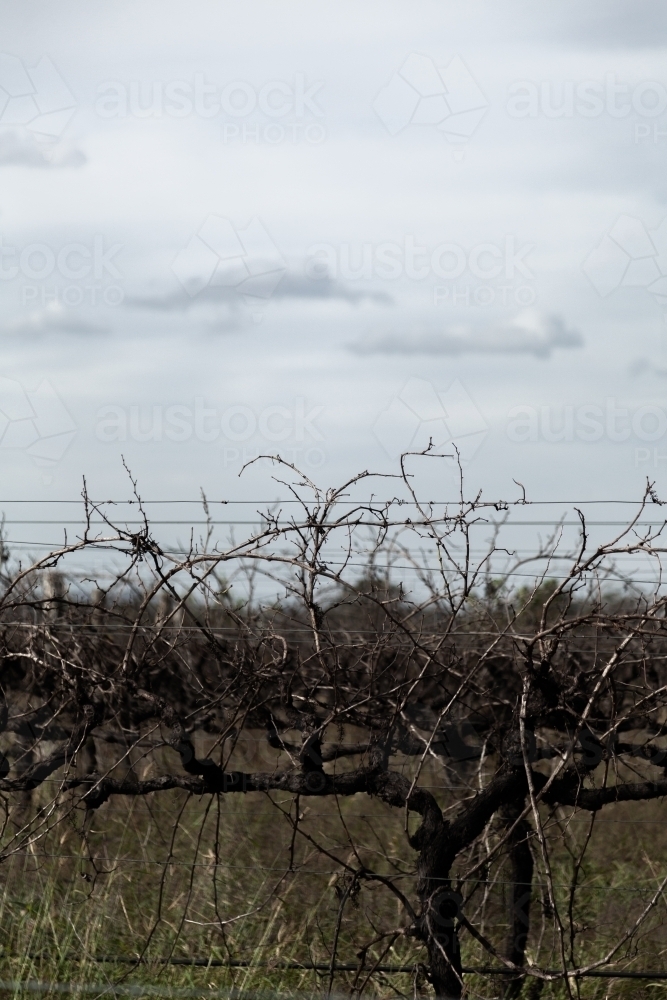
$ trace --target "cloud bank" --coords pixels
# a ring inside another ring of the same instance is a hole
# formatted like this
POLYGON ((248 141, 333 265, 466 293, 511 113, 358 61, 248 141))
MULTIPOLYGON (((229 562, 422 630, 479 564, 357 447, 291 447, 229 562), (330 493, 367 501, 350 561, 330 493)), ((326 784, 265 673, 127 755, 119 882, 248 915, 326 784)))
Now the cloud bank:
POLYGON ((582 346, 583 338, 578 331, 567 328, 562 318, 527 311, 520 314, 507 325, 480 330, 462 327, 455 327, 442 333, 430 332, 405 334, 390 333, 372 336, 348 346, 350 350, 363 355, 373 354, 410 356, 422 354, 456 356, 466 354, 504 354, 509 355, 526 354, 547 359, 555 348, 568 349, 582 346))
MULTIPOLYGON (((392 304, 393 298, 385 292, 369 290, 352 289, 343 283, 329 277, 320 278, 313 280, 297 273, 287 271, 269 297, 275 299, 337 300, 357 304, 365 300, 383 304, 392 304)), ((151 295, 128 297, 124 300, 126 305, 159 310, 188 310, 199 305, 240 304, 244 297, 232 286, 211 283, 192 296, 184 289, 151 295)))
POLYGON ((107 333, 109 329, 91 321, 77 311, 65 308, 59 303, 54 302, 42 309, 35 310, 27 315, 11 320, 0 327, 0 334, 28 337, 38 337, 53 333, 62 333, 80 335, 97 335, 107 333))
POLYGON ((80 150, 63 143, 40 143, 32 136, 13 131, 0 133, 0 166, 23 166, 33 168, 49 169, 76 168, 84 165, 87 161, 85 154, 80 150))

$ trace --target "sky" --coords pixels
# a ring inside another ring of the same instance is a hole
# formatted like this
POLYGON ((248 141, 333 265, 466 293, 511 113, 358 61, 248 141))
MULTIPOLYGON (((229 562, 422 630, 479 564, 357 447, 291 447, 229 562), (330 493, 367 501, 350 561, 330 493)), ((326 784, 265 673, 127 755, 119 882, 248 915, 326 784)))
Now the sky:
MULTIPOLYGON (((456 453, 470 493, 515 500, 524 488, 533 500, 636 499, 648 477, 667 498, 667 116, 666 7, 658 0, 594 0, 543 5, 510 0, 257 2, 145 0, 141 3, 4 0, 0 14, 0 458, 3 509, 16 516, 16 501, 72 500, 80 493, 83 476, 94 497, 128 497, 128 467, 147 498, 265 500, 285 495, 267 462, 240 469, 256 455, 279 454, 323 487, 338 485, 361 469, 396 474, 400 452, 424 449, 451 457, 435 462, 414 459, 421 488, 441 500, 457 493, 456 453)), ((377 480, 376 496, 400 490, 391 480, 377 480)))

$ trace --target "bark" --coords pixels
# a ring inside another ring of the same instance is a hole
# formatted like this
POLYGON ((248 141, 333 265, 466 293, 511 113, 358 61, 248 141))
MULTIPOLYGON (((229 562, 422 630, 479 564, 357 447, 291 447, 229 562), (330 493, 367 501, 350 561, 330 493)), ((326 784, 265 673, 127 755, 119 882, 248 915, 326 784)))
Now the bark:
POLYGON ((460 950, 456 925, 460 909, 461 897, 451 889, 450 876, 451 861, 450 826, 434 800, 433 806, 423 814, 422 824, 411 839, 411 845, 420 851, 418 863, 419 880, 417 889, 421 904, 421 911, 418 923, 418 933, 428 949, 431 981, 436 997, 446 1000, 458 1000, 462 994, 462 976, 460 950))
MULTIPOLYGON (((510 865, 510 881, 508 905, 508 928, 504 951, 504 957, 516 965, 523 966, 525 961, 525 953, 530 925, 530 911, 532 890, 533 860, 528 839, 532 830, 525 818, 514 826, 508 841, 510 865)), ((520 800, 503 810, 503 817, 510 828, 514 824, 522 811, 524 801, 520 800)), ((505 1000, 512 1000, 520 994, 525 977, 519 975, 508 983, 505 992, 505 1000)))

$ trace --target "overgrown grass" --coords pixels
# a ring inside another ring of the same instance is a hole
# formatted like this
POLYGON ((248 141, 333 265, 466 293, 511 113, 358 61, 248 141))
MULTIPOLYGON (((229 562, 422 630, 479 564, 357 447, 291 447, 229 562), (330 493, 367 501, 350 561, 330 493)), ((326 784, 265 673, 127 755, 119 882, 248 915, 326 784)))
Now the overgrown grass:
MULTIPOLYGON (((106 989, 113 984, 199 990, 203 993, 232 988, 244 994, 268 992, 285 994, 320 993, 328 987, 328 973, 281 967, 288 963, 328 964, 346 882, 345 870, 335 859, 392 877, 416 906, 415 853, 407 846, 403 813, 363 795, 344 800, 301 799, 298 836, 285 814, 295 817, 295 802, 283 793, 196 799, 175 791, 145 798, 115 798, 90 815, 61 805, 48 835, 0 866, 0 980, 28 984, 33 981, 106 989), (164 964, 167 958, 249 962, 245 968, 164 964), (103 962, 104 958, 125 959, 124 963, 103 962)), ((667 868, 667 837, 658 802, 609 807, 596 819, 572 911, 576 935, 574 956, 580 965, 598 959, 633 922, 667 868)), ((399 933, 407 924, 399 901, 380 883, 361 880, 359 891, 348 898, 340 925, 336 961, 356 965, 360 971, 335 973, 334 992, 381 996, 414 995, 413 973, 370 972, 376 963, 413 966, 426 960, 425 950, 412 938, 399 933)), ((464 910, 497 946, 504 940, 506 885, 501 867, 488 873, 489 880, 467 884, 464 910)), ((661 901, 642 930, 617 956, 619 969, 666 969, 666 901, 661 901)), ((557 968, 559 956, 536 849, 537 863, 529 957, 542 965, 557 968)), ((557 819, 567 834, 553 860, 559 910, 566 916, 574 858, 588 831, 586 817, 569 818, 562 812, 557 819)), ((662 997, 667 984, 586 979, 578 984, 579 997, 662 997)), ((471 996, 502 996, 502 978, 467 976, 471 996)), ((464 966, 496 964, 468 934, 461 934, 464 966)), ((430 783, 444 808, 452 801, 437 772, 425 769, 422 781, 430 783)), ((44 786, 19 807, 23 814, 48 798, 44 786)), ((544 985, 542 999, 567 997, 563 983, 544 985)), ((28 985, 2 995, 27 995, 28 985)))

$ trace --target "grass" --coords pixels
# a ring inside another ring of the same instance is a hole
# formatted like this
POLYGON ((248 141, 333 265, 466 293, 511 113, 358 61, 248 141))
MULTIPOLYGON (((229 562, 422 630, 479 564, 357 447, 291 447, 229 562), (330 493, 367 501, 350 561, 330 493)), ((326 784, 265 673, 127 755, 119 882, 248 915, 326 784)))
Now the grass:
MULTIPOLYGON (((122 989, 196 990, 204 994, 232 988, 244 995, 267 992, 288 995, 321 993, 327 986, 327 973, 280 968, 285 963, 328 963, 345 882, 340 866, 317 849, 310 838, 342 860, 401 878, 396 882, 415 903, 414 853, 406 844, 403 813, 364 796, 339 801, 320 799, 300 800, 301 826, 307 837, 295 837, 283 813, 295 805, 284 793, 221 796, 219 800, 195 799, 175 790, 145 799, 116 798, 91 815, 62 807, 54 814, 51 832, 25 853, 9 858, 0 867, 0 981, 24 984, 15 990, 0 988, 2 996, 28 996, 31 981, 104 989, 115 983, 122 989), (197 967, 160 963, 163 958, 248 961, 247 968, 197 967), (103 957, 124 958, 125 965, 100 962, 103 957), (240 914, 247 915, 221 928, 220 922, 240 914)), ((634 919, 667 869, 667 837, 660 802, 609 807, 596 821, 572 914, 577 933, 576 959, 582 963, 596 960, 634 919)), ((337 972, 334 991, 348 996, 354 985, 370 997, 413 996, 412 973, 366 975, 375 962, 411 966, 426 959, 425 950, 407 936, 371 941, 406 924, 397 900, 383 885, 362 881, 358 894, 345 905, 336 960, 357 965, 359 949, 368 944, 364 973, 337 972)), ((620 968, 664 970, 667 950, 666 902, 661 901, 639 938, 621 953, 620 968)), ((494 887, 481 883, 473 885, 464 912, 497 943, 503 942, 506 886, 498 868, 494 887)), ((553 860, 559 907, 566 915, 573 854, 586 836, 586 819, 562 817, 566 835, 553 860)), ((578 984, 581 998, 667 996, 667 984, 589 979, 578 984)), ((558 952, 547 913, 540 942, 545 905, 536 889, 529 955, 544 966, 558 966, 558 952)), ((471 996, 501 996, 500 978, 467 976, 471 996)), ((462 935, 463 965, 476 966, 494 964, 473 939, 462 935)), ((542 1000, 567 996, 563 984, 545 985, 542 1000)), ((44 786, 33 793, 33 808, 48 797, 44 786)), ((449 792, 435 792, 446 806, 449 792)), ((438 781, 426 770, 423 783, 438 781)))

